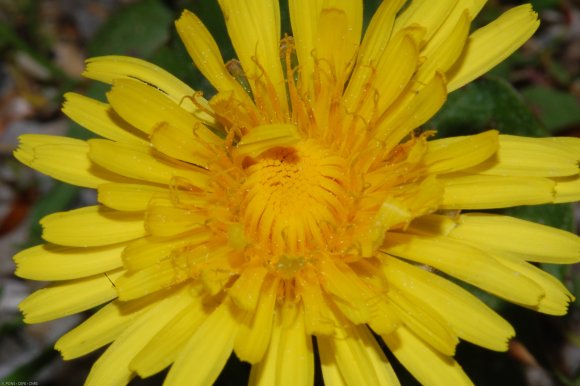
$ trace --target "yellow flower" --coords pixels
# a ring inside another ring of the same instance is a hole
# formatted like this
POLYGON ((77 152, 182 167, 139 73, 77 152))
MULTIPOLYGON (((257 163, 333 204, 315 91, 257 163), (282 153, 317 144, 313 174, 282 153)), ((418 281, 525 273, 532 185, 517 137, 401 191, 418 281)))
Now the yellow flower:
POLYGON ((492 350, 504 351, 514 331, 508 323, 472 295, 437 273, 445 273, 507 300, 547 314, 564 315, 572 296, 561 283, 528 262, 571 263, 580 261, 580 238, 567 232, 505 216, 458 211, 574 201, 580 199, 580 140, 568 138, 524 138, 491 132, 430 141, 431 132, 416 132, 443 104, 447 95, 495 66, 525 42, 539 25, 530 4, 513 8, 488 25, 470 34, 470 26, 485 0, 416 0, 403 9, 404 0, 383 1, 362 38, 362 0, 289 0, 293 37, 280 38, 279 2, 269 0, 219 0, 238 59, 225 65, 212 35, 195 15, 186 11, 175 25, 195 64, 218 92, 209 100, 170 74, 142 60, 117 56, 90 59, 84 76, 113 85, 104 103, 76 94, 67 94, 63 110, 69 117, 105 139, 80 140, 40 135, 24 135, 15 156, 23 163, 62 181, 98 190, 99 205, 46 216, 42 221, 46 243, 23 251, 15 257, 19 277, 57 282, 32 294, 20 304, 27 323, 39 323, 107 304, 55 344, 65 359, 77 358, 110 343, 90 372, 86 385, 125 385, 135 374, 145 378, 170 366, 166 385, 210 385, 232 353, 252 365, 251 385, 312 385, 317 354, 326 385, 399 385, 396 377, 377 340, 381 340, 423 385, 468 385, 472 383, 453 357, 459 338, 492 350))

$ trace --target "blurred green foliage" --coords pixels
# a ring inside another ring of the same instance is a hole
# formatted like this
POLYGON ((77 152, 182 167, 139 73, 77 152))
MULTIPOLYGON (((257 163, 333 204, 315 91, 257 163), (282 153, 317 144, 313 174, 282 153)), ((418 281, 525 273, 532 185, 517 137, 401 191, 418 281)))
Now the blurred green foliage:
POLYGON ((174 16, 171 11, 158 0, 143 0, 125 8, 112 16, 88 44, 87 49, 88 56, 115 55, 125 55, 145 58, 149 57, 158 49, 167 43, 174 16))
POLYGON ((516 90, 504 79, 489 76, 471 83, 448 96, 448 100, 440 111, 426 126, 437 130, 438 136, 443 137, 474 134, 491 129, 498 129, 502 134, 522 135, 540 137, 548 134, 544 126, 532 113, 516 90))
POLYGON ((547 130, 551 133, 557 133, 561 130, 580 122, 580 107, 576 98, 568 93, 544 86, 531 86, 522 91, 522 95, 534 113, 538 115, 547 130))

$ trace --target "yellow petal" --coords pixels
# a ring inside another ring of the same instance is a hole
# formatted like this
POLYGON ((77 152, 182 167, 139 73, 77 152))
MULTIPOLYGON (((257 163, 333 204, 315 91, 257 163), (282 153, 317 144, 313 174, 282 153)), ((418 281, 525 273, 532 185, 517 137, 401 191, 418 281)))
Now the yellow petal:
POLYGON ((457 0, 442 0, 434 2, 429 0, 414 0, 403 11, 397 18, 394 29, 394 33, 413 24, 417 24, 426 29, 425 41, 429 41, 442 24, 446 22, 448 17, 455 7, 457 0))
POLYGON ((361 238, 357 240, 361 248, 361 255, 364 257, 372 257, 378 247, 382 244, 384 237, 386 231, 396 226, 407 223, 411 220, 412 216, 407 207, 397 200, 393 198, 387 198, 381 205, 377 213, 371 223, 372 224, 371 229, 363 234, 361 238))
POLYGON ((418 82, 427 82, 438 72, 444 73, 452 67, 463 51, 464 46, 468 36, 470 28, 470 18, 467 10, 462 10, 458 5, 434 36, 429 42, 421 53, 426 59, 421 66, 417 75, 418 82))
POLYGON ((99 358, 94 364, 85 382, 85 386, 126 385, 134 376, 134 372, 130 369, 129 364, 132 360, 153 337, 159 331, 163 328, 180 312, 191 303, 191 297, 187 290, 182 289, 174 296, 165 298, 153 307, 142 314, 129 326, 99 358))
POLYGON ((571 146, 553 141, 549 138, 533 138, 505 135, 500 135, 497 155, 486 162, 469 170, 470 173, 474 173, 490 175, 513 176, 556 177, 574 176, 580 172, 579 164, 580 158, 580 147, 575 149, 571 146))
POLYGON ((152 86, 160 90, 164 93, 172 100, 204 122, 212 126, 216 125, 215 119, 212 114, 213 112, 208 102, 197 92, 181 81, 170 73, 155 65, 141 59, 125 56, 112 56, 93 57, 87 60, 87 66, 82 75, 88 78, 111 84, 117 79, 135 79, 152 86))
POLYGON ((133 273, 126 273, 120 277, 115 283, 117 290, 119 299, 123 301, 132 300, 176 285, 188 279, 187 272, 178 265, 180 261, 177 257, 175 260, 171 259, 165 260, 153 266, 148 267, 133 273))
POLYGON ((110 183, 108 184, 103 184, 98 187, 98 201, 107 207, 121 211, 142 211, 146 210, 151 199, 155 197, 169 198, 169 191, 168 189, 153 185, 137 184, 110 183))
POLYGON ((562 203, 580 201, 580 175, 572 177, 566 178, 560 178, 556 179, 556 185, 555 189, 556 193, 556 196, 553 202, 556 203, 562 203))
POLYGON ((250 316, 246 322, 240 324, 238 333, 234 343, 234 350, 239 359, 252 363, 256 363, 260 361, 264 355, 268 347, 272 333, 276 302, 279 285, 279 280, 271 277, 265 280, 261 290, 259 301, 256 309, 248 312, 250 316))
POLYGON ((50 244, 45 244, 23 250, 14 256, 14 260, 17 266, 15 274, 20 277, 35 280, 66 280, 79 278, 93 275, 109 271, 122 266, 121 254, 126 244, 124 244, 93 248, 77 248, 63 247, 50 244))
POLYGON ((277 365, 280 346, 280 342, 281 334, 283 333, 278 323, 279 318, 275 318, 276 320, 268 348, 264 358, 256 364, 252 365, 248 382, 248 386, 267 386, 276 384, 277 378, 277 365))
POLYGON ((530 261, 561 264, 568 264, 580 262, 580 238, 575 234, 544 225, 506 216, 473 213, 461 215, 457 220, 458 225, 449 233, 450 237, 465 241, 471 242, 481 248, 502 251, 520 255, 521 259, 530 261))
POLYGON ((210 33, 198 17, 189 11, 185 10, 176 22, 176 29, 188 52, 197 67, 208 81, 220 92, 233 91, 237 98, 241 100, 249 99, 247 95, 243 89, 228 72, 225 66, 218 47, 210 33))
POLYGON ((192 335, 208 316, 216 307, 212 304, 203 304, 199 296, 192 296, 191 302, 180 312, 163 328, 157 333, 135 357, 128 366, 143 378, 148 377, 161 371, 174 362, 180 351, 192 335))
POLYGON ((430 347, 405 327, 401 327, 391 334, 381 336, 390 350, 406 369, 424 386, 472 386, 473 384, 464 372, 460 366, 453 358, 442 355, 430 347))
POLYGON ((413 130, 424 123, 429 119, 438 111, 445 101, 447 96, 447 92, 445 86, 445 82, 442 76, 436 75, 432 81, 417 91, 413 89, 414 86, 409 86, 405 94, 399 97, 395 103, 390 107, 386 111, 378 124, 375 137, 379 140, 384 140, 386 149, 391 149, 396 145, 413 130))
POLYGON ((165 122, 181 131, 185 135, 190 134, 194 129, 197 136, 203 141, 210 143, 218 143, 222 141, 214 133, 202 124, 195 116, 170 99, 161 91, 149 85, 133 79, 116 79, 111 90, 107 93, 107 97, 112 107, 119 116, 136 128, 150 135, 161 123, 165 122))
POLYGON ((323 379, 326 384, 336 386, 349 386, 346 382, 344 378, 336 361, 332 357, 330 351, 332 351, 334 347, 326 347, 324 343, 325 342, 321 342, 321 338, 317 336, 318 353, 320 360, 320 364, 322 372, 323 379))
POLYGON ((289 0, 288 4, 293 34, 296 46, 296 52, 301 70, 299 81, 304 89, 311 95, 313 95, 313 75, 315 66, 315 59, 312 54, 315 50, 315 44, 318 28, 319 16, 324 0, 289 0))
POLYGON ((339 331, 337 336, 321 336, 317 337, 321 366, 325 383, 334 385, 334 380, 345 385, 391 386, 400 385, 389 362, 373 336, 365 325, 351 326, 339 331))
POLYGON ((249 267, 243 270, 242 274, 237 279, 228 292, 229 295, 237 306, 244 310, 253 311, 258 303, 260 296, 262 285, 268 272, 267 268, 263 266, 256 267, 249 267))
POLYGON ((165 237, 173 236, 184 233, 191 230, 202 227, 208 219, 208 215, 204 210, 195 208, 186 208, 176 207, 172 200, 164 199, 156 199, 150 203, 145 218, 145 227, 150 234, 154 236, 165 237))
POLYGON ((360 42, 360 31, 362 19, 359 19, 357 14, 349 13, 349 8, 353 8, 354 4, 363 4, 359 1, 350 0, 337 3, 337 7, 327 8, 323 8, 320 13, 318 23, 318 31, 317 38, 315 42, 316 46, 314 54, 317 61, 319 61, 320 68, 329 71, 329 75, 341 84, 345 82, 346 78, 354 64, 356 50, 360 42), (345 8, 341 7, 340 3, 347 5, 345 8))
MULTIPOLYGON (((442 186, 433 174, 432 175, 419 182, 407 185, 408 190, 404 195, 400 197, 401 202, 403 203, 415 218, 421 215, 432 212, 439 209, 443 192, 442 186)), ((399 225, 407 226, 408 222, 399 225)))
POLYGON ((65 212, 59 212, 44 217, 40 222, 43 228, 42 236, 45 240, 60 245, 78 247, 88 247, 110 245, 135 239, 145 235, 142 213, 134 213, 120 212, 97 206, 91 206, 65 212))
POLYGON ((191 133, 186 133, 167 123, 162 123, 154 129, 151 135, 151 143, 157 150, 166 155, 173 158, 206 168, 210 166, 211 161, 215 159, 214 144, 204 142, 204 140, 197 136, 198 129, 204 125, 197 123, 191 129, 191 133))
POLYGON ((551 143, 568 152, 568 154, 577 159, 579 158, 580 150, 580 138, 574 137, 550 137, 545 140, 551 143))
MULTIPOLYGON (((373 71, 373 66, 377 66, 391 39, 391 34, 397 12, 402 6, 405 0, 397 0, 395 1, 384 1, 380 3, 379 7, 373 16, 367 29, 359 51, 356 66, 344 94, 345 105, 350 112, 355 110, 355 104, 359 99, 367 88, 367 83, 375 75, 381 76, 384 71, 389 71, 400 64, 405 63, 405 66, 400 67, 412 72, 414 71, 402 57, 400 61, 390 62, 390 66, 381 65, 382 71, 377 70, 373 71)), ((381 96, 383 96, 383 87, 377 86, 376 89, 381 91, 381 96)), ((386 82, 386 87, 392 84, 386 82)))
POLYGON ((117 296, 113 282, 122 274, 122 270, 116 270, 105 273, 85 278, 62 282, 39 290, 30 295, 18 305, 24 316, 25 323, 39 323, 68 316, 94 307, 102 304, 113 299, 117 296))
POLYGON ((359 50, 357 65, 366 66, 377 60, 385 49, 390 38, 396 15, 404 3, 404 0, 396 0, 394 1, 384 1, 380 3, 378 8, 374 14, 367 28, 359 50))
POLYGON ((440 180, 445 187, 441 209, 479 209, 502 208, 523 205, 534 205, 553 202, 555 183, 549 179, 537 177, 523 177, 458 174, 456 175, 449 175, 440 180))
POLYGON ((22 163, 47 175, 67 183, 83 187, 94 188, 103 183, 125 180, 123 178, 100 167, 92 162, 88 157, 89 147, 85 141, 66 137, 30 134, 19 136, 20 146, 14 153, 14 157, 22 163))
POLYGON ((107 169, 115 173, 131 178, 168 185, 175 179, 181 179, 196 187, 205 187, 207 183, 207 176, 204 169, 182 163, 172 160, 167 160, 153 154, 150 148, 142 147, 137 147, 113 142, 106 140, 94 139, 89 141, 90 149, 89 156, 94 162, 107 169))
POLYGON ((453 137, 429 141, 426 153, 424 159, 430 173, 445 173, 452 172, 468 168, 472 166, 477 165, 489 158, 497 151, 498 145, 498 131, 491 130, 483 133, 471 136, 465 136, 453 137))
POLYGON ((65 101, 63 105, 62 110, 67 116, 83 127, 104 138, 124 143, 139 145, 145 145, 147 142, 142 133, 126 122, 116 114, 109 104, 75 93, 70 92, 64 95, 65 101))
POLYGON ((371 305, 371 315, 370 320, 368 323, 369 327, 377 334, 386 334, 390 333, 400 326, 403 322, 391 302, 381 301, 371 305))
POLYGON ((525 43, 533 34, 539 26, 539 21, 530 4, 525 4, 509 10, 494 21, 472 33, 469 38, 464 52, 458 61, 447 74, 449 92, 456 90, 483 74, 505 59, 525 43))
POLYGON ((565 315, 568 309, 569 303, 575 299, 568 289, 557 279, 534 265, 520 260, 508 257, 504 258, 500 257, 502 255, 494 255, 499 262, 529 278, 539 285, 543 289, 545 296, 541 298, 539 304, 534 307, 529 307, 536 311, 552 315, 565 315))
POLYGON ((306 333, 312 335, 328 335, 334 333, 334 319, 331 314, 327 299, 324 295, 320 285, 320 281, 316 273, 311 270, 305 270, 302 275, 298 275, 296 279, 297 287, 297 292, 300 293, 304 309, 305 327, 306 333))
POLYGON ((225 290, 225 286, 230 282, 232 276, 238 274, 240 269, 233 265, 241 262, 238 259, 243 257, 226 245, 216 245, 217 243, 206 245, 203 244, 194 249, 189 249, 185 251, 189 253, 187 265, 192 271, 193 275, 198 274, 201 281, 204 285, 206 290, 212 295, 216 295, 225 290))
POLYGON ((221 371, 232 351, 235 337, 238 329, 238 324, 228 308, 228 304, 223 303, 207 318, 188 341, 168 373, 164 385, 171 386, 189 385, 194 386, 205 386, 213 383, 221 371))
POLYGON ((274 106, 278 105, 282 113, 288 110, 286 98, 285 82, 281 66, 279 45, 280 39, 280 13, 278 1, 262 0, 218 0, 223 13, 230 38, 254 93, 255 97, 263 91, 260 83, 265 83, 266 88, 272 87, 275 91, 270 97, 274 99, 272 102, 274 106))
POLYGON ((406 297, 407 293, 401 293, 395 290, 391 290, 388 294, 393 306, 405 326, 425 342, 444 355, 451 356, 455 355, 455 349, 459 341, 456 335, 443 318, 439 315, 435 309, 421 302, 417 302, 411 297, 406 297))
POLYGON ((374 115, 383 113, 405 90, 416 70, 419 52, 417 43, 414 37, 416 33, 415 29, 405 29, 392 37, 382 54, 374 65, 369 65, 361 68, 355 73, 354 84, 348 86, 345 96, 347 108, 351 111, 359 113, 368 119, 375 118, 374 115))
POLYGON ((169 257, 174 253, 178 253, 188 248, 192 248, 209 240, 211 233, 207 230, 197 230, 186 235, 171 238, 145 237, 130 243, 123 253, 123 262, 125 267, 128 271, 133 272, 153 265, 169 257))
POLYGON ((390 256, 383 259, 383 271, 390 284, 404 292, 407 297, 413 297, 419 304, 423 304, 435 310, 441 310, 440 315, 460 338, 491 350, 500 351, 506 351, 508 347, 508 342, 515 334, 513 327, 480 300, 462 288, 448 280, 422 269, 390 256))
POLYGON ((283 386, 308 386, 313 384, 314 378, 314 361, 311 337, 306 334, 304 327, 303 311, 300 307, 286 302, 276 314, 276 318, 269 347, 264 358, 252 367, 249 381, 249 385, 256 386, 268 386, 272 385, 283 386))
POLYGON ((408 233, 425 234, 429 235, 434 234, 443 236, 447 236, 452 229, 456 226, 456 223, 452 216, 433 214, 428 214, 415 219, 413 221, 407 229, 408 233))
POLYGON ((476 17, 483 7, 486 4, 487 0, 469 0, 465 2, 468 7, 469 12, 472 20, 476 17))
POLYGON ((290 146, 298 142, 301 138, 296 126, 292 124, 274 124, 270 125, 263 125, 254 127, 249 133, 243 136, 237 146, 236 155, 241 156, 256 156, 269 149, 278 146, 290 146))
POLYGON ((81 324, 68 332, 59 339, 55 344, 55 349, 59 351, 65 360, 73 359, 87 354, 113 341, 139 316, 156 305, 158 301, 175 294, 175 291, 165 291, 165 292, 131 302, 121 302, 117 300, 111 302, 100 309, 81 324))
POLYGON ((325 279, 322 284, 327 292, 332 298, 337 307, 347 316, 349 320, 356 324, 369 322, 370 312, 369 305, 377 299, 377 294, 346 264, 339 261, 334 262, 326 259, 321 261, 319 269, 321 274, 325 279))
MULTIPOLYGON (((363 23, 363 2, 356 0, 325 0, 323 5, 324 9, 337 9, 344 13, 347 17, 347 29, 343 47, 341 45, 341 50, 345 51, 345 58, 353 59, 360 45, 363 23)), ((331 30, 336 30, 336 26, 335 28, 331 28, 331 30)), ((320 24, 319 26, 320 30, 322 27, 320 24)), ((319 23, 323 23, 320 19, 319 23)), ((318 32, 323 34, 325 32, 318 32)))
POLYGON ((510 270, 499 263, 483 251, 446 237, 412 235, 399 233, 387 233, 385 244, 382 248, 385 252, 431 266, 444 272, 481 288, 489 292, 514 302, 531 305, 537 305, 540 299, 544 294, 540 287, 532 281, 522 276, 519 272, 510 270))

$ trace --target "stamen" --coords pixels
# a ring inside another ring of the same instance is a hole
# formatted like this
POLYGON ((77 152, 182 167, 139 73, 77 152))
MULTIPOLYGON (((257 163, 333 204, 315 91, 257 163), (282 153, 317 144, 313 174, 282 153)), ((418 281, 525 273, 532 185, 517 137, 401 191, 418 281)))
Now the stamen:
POLYGON ((189 100, 194 106, 198 110, 194 112, 195 117, 199 119, 206 125, 216 130, 223 131, 223 127, 221 127, 215 119, 210 119, 204 118, 202 113, 208 114, 208 117, 215 118, 215 113, 207 101, 203 96, 203 91, 197 91, 192 95, 187 95, 182 98, 179 103, 180 107, 184 102, 185 100, 189 100))
POLYGON ((252 59, 260 71, 258 75, 254 80, 253 78, 255 91, 254 96, 254 100, 259 109, 264 113, 268 123, 280 123, 288 121, 289 117, 287 113, 284 113, 289 110, 285 104, 285 100, 281 101, 273 84, 265 69, 254 55, 252 59))
POLYGON ((174 177, 171 181, 169 187, 170 199, 173 205, 178 208, 187 209, 200 204, 203 199, 201 198, 202 190, 190 183, 189 181, 182 177, 174 177))

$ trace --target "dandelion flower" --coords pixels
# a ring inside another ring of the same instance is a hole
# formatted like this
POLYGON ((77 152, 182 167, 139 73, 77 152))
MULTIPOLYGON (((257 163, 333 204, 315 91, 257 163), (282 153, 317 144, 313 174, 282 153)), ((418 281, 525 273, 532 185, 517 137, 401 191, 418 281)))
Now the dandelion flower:
POLYGON ((475 210, 575 201, 580 198, 580 140, 569 138, 527 138, 499 134, 494 130, 468 136, 432 140, 432 132, 417 130, 440 109, 449 94, 489 70, 522 45, 536 30, 539 20, 529 4, 513 8, 488 25, 470 33, 470 24, 486 1, 413 1, 403 9, 404 0, 383 1, 362 37, 362 0, 289 0, 293 37, 280 35, 279 2, 271 0, 219 0, 238 60, 225 63, 213 38, 198 17, 186 10, 175 25, 194 63, 217 91, 209 100, 167 72, 145 61, 117 55, 89 59, 84 76, 112 85, 105 103, 70 92, 62 110, 72 119, 102 138, 85 140, 41 135, 24 135, 15 156, 25 164, 61 181, 98 190, 98 205, 50 215, 41 220, 46 243, 20 252, 15 258, 19 277, 55 282, 31 295, 20 304, 27 323, 39 323, 104 305, 86 321, 60 338, 55 347, 69 360, 108 345, 85 380, 87 385, 126 385, 134 376, 147 377, 169 368, 166 385, 209 385, 216 379, 231 354, 251 364, 250 385, 312 385, 317 354, 326 385, 399 385, 382 344, 424 385, 471 385, 471 381, 453 357, 460 338, 491 350, 506 350, 514 328, 475 297, 446 278, 451 276, 514 303, 547 314, 564 315, 572 296, 561 283, 536 267, 533 262, 568 264, 580 261, 580 239, 574 234, 522 220, 475 210))

